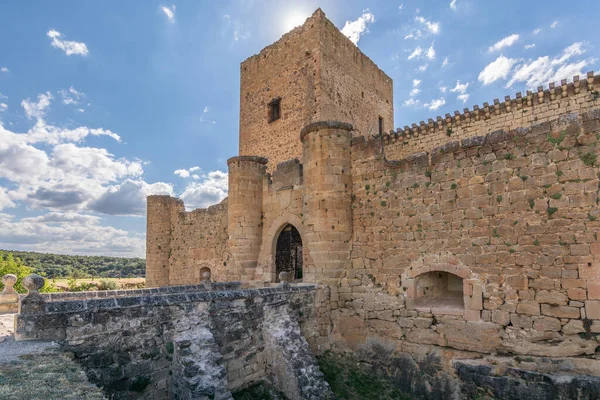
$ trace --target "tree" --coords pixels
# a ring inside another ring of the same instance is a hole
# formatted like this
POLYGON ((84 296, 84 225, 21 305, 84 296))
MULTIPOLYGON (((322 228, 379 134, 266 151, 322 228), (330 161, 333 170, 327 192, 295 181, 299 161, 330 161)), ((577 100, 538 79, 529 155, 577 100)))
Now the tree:
MULTIPOLYGON (((17 281, 13 288, 20 293, 25 293, 26 289, 22 285, 22 280, 28 275, 32 273, 32 269, 23 264, 19 258, 15 259, 11 253, 5 254, 0 251, 0 278, 7 274, 12 274, 17 276, 17 281)), ((0 282, 0 290, 4 288, 4 285, 0 282)))

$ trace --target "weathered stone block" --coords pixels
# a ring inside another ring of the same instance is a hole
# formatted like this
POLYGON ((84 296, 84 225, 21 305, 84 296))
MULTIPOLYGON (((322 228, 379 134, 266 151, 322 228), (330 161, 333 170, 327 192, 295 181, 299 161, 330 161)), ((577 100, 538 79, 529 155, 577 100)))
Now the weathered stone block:
POLYGON ((564 294, 557 291, 553 291, 539 290, 536 295, 535 300, 540 303, 554 304, 557 305, 566 305, 568 302, 568 297, 564 294))
POLYGON ((540 304, 534 301, 520 301, 517 306, 517 314, 536 315, 540 315, 540 304))
POLYGON ((569 335, 574 335, 580 333, 585 332, 585 330, 583 325, 583 321, 579 320, 570 320, 566 325, 562 327, 562 330, 564 334, 569 335))
POLYGON ((568 318, 575 319, 580 318, 580 309, 575 307, 551 305, 547 304, 541 304, 541 311, 544 316, 545 315, 560 318, 568 318))
POLYGON ((589 319, 600 319, 600 301, 596 300, 589 300, 585 301, 585 307, 586 317, 589 319))
POLYGON ((559 319, 550 317, 540 317, 535 320, 533 327, 534 329, 540 331, 551 331, 558 332, 561 328, 561 323, 559 319))

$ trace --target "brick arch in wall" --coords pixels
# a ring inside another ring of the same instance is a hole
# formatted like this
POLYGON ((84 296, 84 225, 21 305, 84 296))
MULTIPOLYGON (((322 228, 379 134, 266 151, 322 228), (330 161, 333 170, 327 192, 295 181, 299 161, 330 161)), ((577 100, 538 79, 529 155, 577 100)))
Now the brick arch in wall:
POLYGON ((275 267, 275 253, 277 246, 278 237, 285 227, 289 224, 296 228, 300 235, 302 241, 303 253, 303 268, 306 277, 306 270, 312 265, 307 241, 307 231, 300 218, 294 214, 286 212, 275 219, 271 223, 263 238, 263 245, 259 259, 259 263, 263 268, 262 274, 265 281, 274 282, 276 277, 275 267))
POLYGON ((481 311, 483 308, 483 285, 479 278, 468 267, 461 263, 456 256, 443 254, 444 255, 432 255, 435 257, 425 257, 418 260, 402 274, 402 285, 405 289, 406 307, 417 311, 446 314, 462 315, 465 320, 479 320, 481 317, 481 311), (462 287, 463 309, 459 310, 455 309, 445 311, 442 306, 438 307, 429 305, 424 306, 420 306, 417 300, 418 294, 417 281, 422 277, 436 273, 444 273, 452 275, 462 279, 462 287))

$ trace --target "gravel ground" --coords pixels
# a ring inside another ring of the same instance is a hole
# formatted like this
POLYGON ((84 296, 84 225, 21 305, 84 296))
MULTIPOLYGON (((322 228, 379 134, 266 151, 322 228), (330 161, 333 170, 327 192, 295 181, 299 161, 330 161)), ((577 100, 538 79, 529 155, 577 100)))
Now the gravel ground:
POLYGON ((90 383, 80 366, 73 361, 69 355, 61 352, 59 346, 55 342, 33 341, 15 341, 12 335, 14 314, 0 314, 0 400, 101 400, 105 398, 100 389, 90 383))
POLYGON ((12 336, 13 332, 13 324, 14 314, 0 314, 0 363, 6 363, 19 360, 20 356, 30 354, 40 354, 49 349, 54 349, 59 346, 53 342, 33 341, 24 341, 16 342, 12 336))

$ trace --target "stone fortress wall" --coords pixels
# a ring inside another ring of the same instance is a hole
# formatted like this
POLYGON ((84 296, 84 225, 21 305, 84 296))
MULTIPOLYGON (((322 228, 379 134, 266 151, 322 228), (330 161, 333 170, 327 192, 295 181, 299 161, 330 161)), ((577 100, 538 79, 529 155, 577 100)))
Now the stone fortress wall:
POLYGON ((594 353, 598 345, 594 333, 600 333, 600 286, 599 197, 598 142, 600 134, 600 106, 594 93, 600 78, 589 77, 576 94, 571 83, 566 96, 556 98, 546 105, 557 110, 553 119, 461 139, 443 134, 445 144, 395 160, 389 160, 387 137, 353 137, 348 124, 326 123, 311 124, 302 132, 303 158, 279 164, 272 176, 266 172, 264 158, 236 157, 230 160, 230 200, 218 206, 219 219, 204 219, 195 229, 190 217, 209 211, 184 212, 180 202, 176 221, 189 221, 171 243, 170 271, 183 271, 179 265, 189 265, 189 271, 175 274, 172 284, 197 283, 199 266, 212 265, 215 280, 240 279, 248 284, 263 285, 276 281, 274 247, 280 230, 289 222, 300 231, 304 247, 304 281, 327 285, 330 304, 321 317, 321 332, 333 331, 321 343, 333 342, 353 348, 373 337, 452 347, 456 349, 484 352, 506 351, 518 354, 575 356, 594 353), (445 310, 419 305, 419 285, 433 270, 460 278, 463 308, 445 310), (231 199, 236 199, 237 215, 232 218, 231 199), (222 233, 207 243, 214 229, 222 233), (213 249, 225 249, 223 259, 213 249), (224 214, 229 212, 229 225, 224 224, 224 214), (185 231, 205 234, 184 235, 185 231))
MULTIPOLYGON (((262 134, 266 150, 252 142, 240 125, 240 147, 247 150, 229 160, 229 198, 216 207, 186 213, 178 199, 152 196, 148 198, 148 282, 157 286, 198 283, 201 265, 210 265, 215 281, 240 280, 248 286, 269 286, 278 280, 275 253, 277 238, 287 224, 295 226, 302 239, 303 281, 319 284, 313 350, 352 349, 375 364, 386 357, 388 374, 402 373, 397 366, 407 354, 411 368, 427 368, 430 355, 441 354, 443 371, 474 371, 479 366, 457 366, 455 359, 476 359, 494 354, 542 357, 569 357, 566 362, 594 375, 600 368, 588 358, 598 356, 600 327, 600 159, 600 76, 589 75, 532 93, 441 118, 380 135, 364 129, 358 132, 346 112, 357 93, 341 94, 341 118, 299 120, 287 127, 286 138, 300 137, 301 154, 269 144, 277 136, 266 129, 262 134), (180 232, 166 238, 162 232, 180 232), (219 232, 208 239, 204 232, 219 232)), ((346 42, 329 35, 330 40, 321 39, 319 80, 330 79, 329 87, 344 87, 355 78, 327 75, 351 59, 355 69, 358 50, 345 48, 346 42)), ((381 100, 351 114, 363 119, 377 103, 387 108, 385 85, 370 84, 374 92, 364 92, 381 100)), ((322 110, 328 110, 326 89, 314 98, 323 100, 322 110)), ((330 22, 324 18, 321 30, 328 30, 330 22)), ((302 29, 312 29, 310 18, 302 29)), ((306 32, 309 44, 314 32, 306 32)), ((251 62, 260 63, 256 55, 251 62)))

